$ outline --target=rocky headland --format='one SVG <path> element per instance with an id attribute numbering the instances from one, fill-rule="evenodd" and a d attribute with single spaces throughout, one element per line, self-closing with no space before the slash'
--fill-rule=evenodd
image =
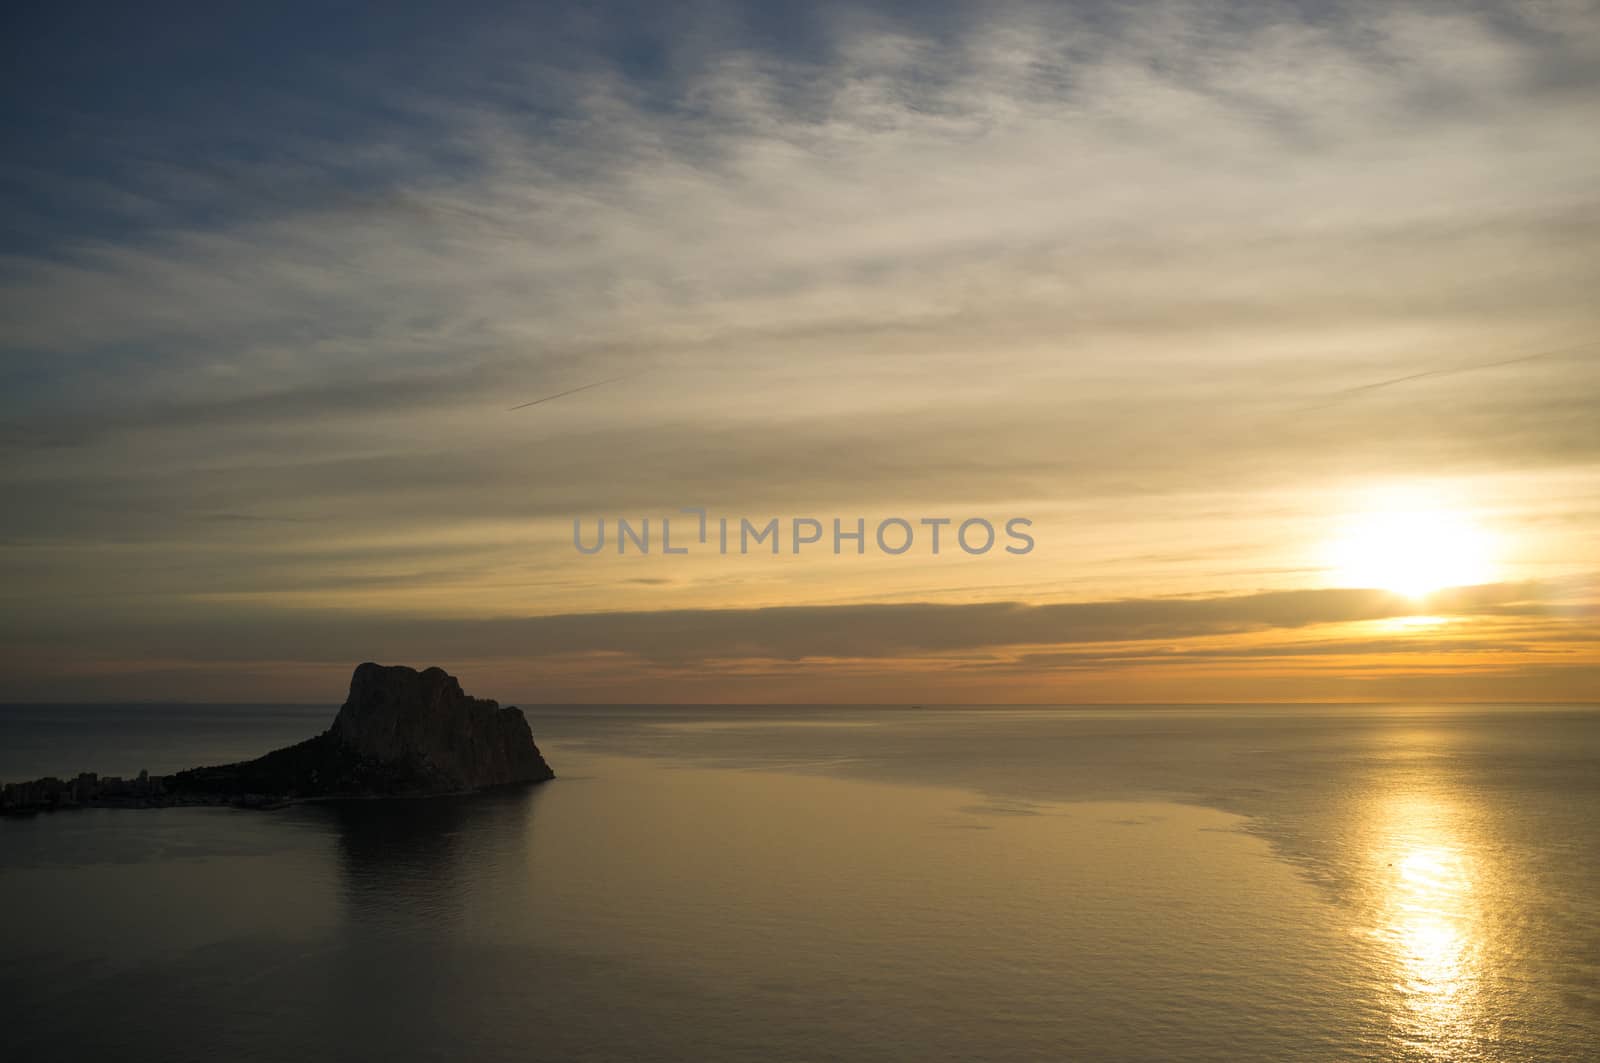
<path id="1" fill-rule="evenodd" d="M 162 807 L 176 805 L 225 805 L 262 808 L 319 799 L 426 796 L 452 794 L 547 781 L 555 776 L 537 748 L 521 709 L 466 695 L 457 680 L 438 667 L 425 670 L 365 663 L 355 669 L 347 699 L 326 732 L 250 761 L 131 779 L 84 774 L 69 780 L 50 778 L 5 785 L 0 791 L 0 811 L 17 812 L 80 807 Z"/>

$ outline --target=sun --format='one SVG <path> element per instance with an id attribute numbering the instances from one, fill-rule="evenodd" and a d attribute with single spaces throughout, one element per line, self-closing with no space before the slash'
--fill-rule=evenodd
<path id="1" fill-rule="evenodd" d="M 1487 583 L 1493 581 L 1492 546 L 1489 536 L 1468 517 L 1446 508 L 1380 508 L 1352 518 L 1331 549 L 1331 566 L 1340 586 L 1383 589 L 1417 599 L 1441 588 Z"/>

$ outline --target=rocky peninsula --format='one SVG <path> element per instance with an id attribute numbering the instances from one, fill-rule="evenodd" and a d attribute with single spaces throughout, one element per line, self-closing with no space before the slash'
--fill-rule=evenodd
<path id="1" fill-rule="evenodd" d="M 0 811 L 18 812 L 85 807 L 163 807 L 177 805 L 218 805 L 264 808 L 311 800 L 444 795 L 547 781 L 555 776 L 536 746 L 522 710 L 466 695 L 456 679 L 436 666 L 420 672 L 412 668 L 364 663 L 354 670 L 347 699 L 326 732 L 250 761 L 132 779 L 83 774 L 69 780 L 50 777 L 0 788 Z"/>

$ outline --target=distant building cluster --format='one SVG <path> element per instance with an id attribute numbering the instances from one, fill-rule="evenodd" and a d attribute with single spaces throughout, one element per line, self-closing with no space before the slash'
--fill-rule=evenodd
<path id="1" fill-rule="evenodd" d="M 126 779 L 119 776 L 101 776 L 96 773 L 82 773 L 71 779 L 48 777 L 26 782 L 8 783 L 0 788 L 0 811 L 26 811 L 62 809 L 95 805 L 120 805 L 136 807 L 154 802 L 161 802 L 166 794 L 164 779 L 159 776 L 154 777 L 142 770 L 136 778 Z"/>

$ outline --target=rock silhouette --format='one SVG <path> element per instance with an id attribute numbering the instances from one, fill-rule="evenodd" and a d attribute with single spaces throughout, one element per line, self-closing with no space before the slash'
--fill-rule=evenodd
<path id="1" fill-rule="evenodd" d="M 355 669 L 348 698 L 333 723 L 332 732 L 342 745 L 360 756 L 380 763 L 414 763 L 419 774 L 449 790 L 468 790 L 549 779 L 553 775 L 536 747 L 521 709 L 465 695 L 456 679 L 436 666 L 419 673 L 411 668 L 365 663 Z"/>
<path id="2" fill-rule="evenodd" d="M 8 785 L 0 795 L 0 807 L 8 811 L 110 805 L 145 807 L 179 804 L 223 804 L 266 808 L 295 801 L 348 797 L 393 797 L 450 794 L 550 780 L 555 776 L 537 748 L 521 709 L 467 696 L 456 679 L 438 667 L 424 670 L 366 663 L 356 667 L 346 700 L 327 732 L 244 763 L 190 769 L 166 777 L 141 777 L 136 786 L 85 774 L 70 782 L 52 779 Z"/>

